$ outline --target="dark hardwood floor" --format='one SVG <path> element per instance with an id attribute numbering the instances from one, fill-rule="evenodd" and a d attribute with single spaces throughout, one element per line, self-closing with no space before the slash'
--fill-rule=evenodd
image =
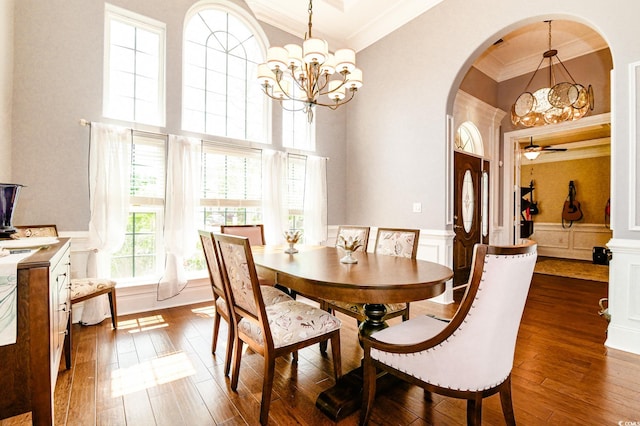
<path id="1" fill-rule="evenodd" d="M 119 317 L 119 330 L 113 332 L 109 319 L 97 326 L 83 327 L 74 324 L 73 365 L 70 371 L 60 370 L 55 395 L 57 425 L 212 425 L 256 424 L 258 420 L 263 366 L 261 355 L 251 354 L 244 355 L 238 392 L 232 392 L 223 374 L 225 327 L 222 331 L 217 356 L 210 355 L 213 304 L 203 304 Z M 604 347 L 607 322 L 598 315 L 598 300 L 607 295 L 607 284 L 535 274 L 518 337 L 513 373 L 513 394 L 516 419 L 520 425 L 617 425 L 621 421 L 640 422 L 640 357 Z M 330 359 L 319 354 L 315 346 L 301 351 L 297 366 L 288 359 L 278 359 L 269 424 L 333 425 L 315 406 L 315 399 L 320 392 L 333 384 Z M 371 424 L 422 425 L 460 425 L 465 423 L 465 402 L 436 395 L 429 402 L 421 389 L 403 383 L 377 398 Z M 358 367 L 362 352 L 357 343 L 355 321 L 343 316 L 342 349 L 343 372 Z M 485 399 L 483 406 L 483 425 L 504 425 L 498 395 Z M 438 315 L 450 315 L 453 307 L 421 302 L 411 304 L 411 316 L 429 312 Z M 30 424 L 30 414 L 0 421 L 0 426 Z M 339 423 L 344 426 L 357 424 L 359 411 Z"/>

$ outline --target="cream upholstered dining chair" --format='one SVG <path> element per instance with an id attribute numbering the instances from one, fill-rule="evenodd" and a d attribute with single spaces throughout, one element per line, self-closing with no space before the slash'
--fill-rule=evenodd
<path id="1" fill-rule="evenodd" d="M 374 253 L 416 259 L 419 236 L 419 230 L 415 229 L 385 228 L 378 228 L 374 250 Z M 334 310 L 345 314 L 354 318 L 359 322 L 364 321 L 366 317 L 364 311 L 364 304 L 338 301 L 327 301 L 326 307 L 330 311 Z M 403 316 L 403 322 L 409 319 L 409 303 L 394 303 L 384 305 L 386 309 L 385 320 L 399 316 Z"/>
<path id="2" fill-rule="evenodd" d="M 117 329 L 117 311 L 116 288 L 116 282 L 112 280 L 104 278 L 71 278 L 70 283 L 71 305 L 76 304 L 107 293 L 108 298 L 112 324 L 114 330 Z M 15 238 L 57 237 L 58 233 L 56 225 L 36 225 L 34 226 L 15 226 L 16 229 Z"/>
<path id="3" fill-rule="evenodd" d="M 341 237 L 347 240 L 350 238 L 354 239 L 357 238 L 361 243 L 361 245 L 356 251 L 366 252 L 367 250 L 368 243 L 370 231 L 370 227 L 366 226 L 360 226 L 342 225 L 338 227 L 338 231 L 336 237 L 336 246 L 338 246 Z"/>
<path id="4" fill-rule="evenodd" d="M 253 224 L 249 225 L 220 225 L 221 233 L 247 237 L 249 241 L 252 246 L 265 244 L 264 230 L 264 226 L 261 224 Z"/>
<path id="5" fill-rule="evenodd" d="M 380 370 L 393 374 L 408 382 L 422 387 L 426 390 L 448 396 L 467 400 L 467 425 L 481 425 L 483 398 L 499 392 L 504 416 L 507 424 L 516 425 L 511 396 L 511 376 L 517 335 L 531 281 L 537 255 L 537 245 L 531 241 L 526 244 L 508 247 L 476 245 L 474 249 L 470 282 L 460 306 L 449 323 L 424 315 L 385 329 L 363 338 L 364 356 L 364 387 L 360 424 L 366 424 L 369 420 L 376 390 L 376 374 Z"/>
<path id="6" fill-rule="evenodd" d="M 336 380 L 341 377 L 340 331 L 341 321 L 327 312 L 302 302 L 291 300 L 266 306 L 262 294 L 259 290 L 258 279 L 248 238 L 221 234 L 212 234 L 220 256 L 224 281 L 228 297 L 234 333 L 233 368 L 231 380 L 231 388 L 236 391 L 238 383 L 243 344 L 247 344 L 251 349 L 264 357 L 264 371 L 260 415 L 260 424 L 267 424 L 274 377 L 275 358 L 292 353 L 294 362 L 298 359 L 296 353 L 298 349 L 327 340 L 331 341 L 334 375 Z"/>
<path id="7" fill-rule="evenodd" d="M 246 237 L 249 239 L 251 246 L 261 245 L 265 245 L 264 230 L 264 226 L 261 224 L 251 224 L 249 225 L 220 225 L 220 232 L 223 234 L 227 234 Z M 276 285 L 277 288 L 291 295 L 295 298 L 295 295 L 289 289 L 279 285 L 277 285 L 271 277 L 260 276 L 259 279 L 261 285 L 266 285 L 271 286 Z"/>
<path id="8" fill-rule="evenodd" d="M 225 293 L 217 249 L 214 243 L 212 235 L 210 231 L 199 230 L 200 239 L 208 269 L 214 300 L 215 308 L 212 343 L 212 354 L 216 351 L 220 325 L 220 320 L 224 319 L 228 325 L 227 342 L 225 358 L 225 366 L 224 373 L 226 377 L 229 373 L 233 346 L 233 328 L 230 320 L 227 301 L 227 297 Z M 282 302 L 287 300 L 291 300 L 291 297 L 274 287 L 266 286 L 260 287 L 266 305 L 268 305 Z"/>

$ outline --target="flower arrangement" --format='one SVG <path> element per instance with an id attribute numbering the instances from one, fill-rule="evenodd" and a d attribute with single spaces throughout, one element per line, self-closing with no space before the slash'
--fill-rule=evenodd
<path id="1" fill-rule="evenodd" d="M 284 231 L 284 236 L 287 243 L 293 243 L 293 244 L 297 243 L 300 239 L 302 235 L 302 231 L 298 230 L 289 230 L 285 232 Z"/>
<path id="2" fill-rule="evenodd" d="M 345 250 L 345 251 L 349 251 L 353 252 L 357 250 L 358 248 L 362 247 L 362 243 L 357 236 L 349 236 L 345 238 L 342 234 L 338 238 L 337 246 Z"/>
<path id="3" fill-rule="evenodd" d="M 300 239 L 302 235 L 302 231 L 298 230 L 289 230 L 284 233 L 284 237 L 290 247 L 285 250 L 285 253 L 290 254 L 294 254 L 298 252 L 298 251 L 294 246 Z"/>

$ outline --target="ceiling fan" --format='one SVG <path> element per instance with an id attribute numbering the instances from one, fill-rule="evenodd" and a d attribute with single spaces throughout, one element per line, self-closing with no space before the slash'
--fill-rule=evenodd
<path id="1" fill-rule="evenodd" d="M 567 151 L 567 148 L 556 148 L 549 146 L 542 147 L 533 143 L 533 139 L 531 136 L 530 140 L 529 145 L 525 146 L 523 149 L 525 157 L 530 160 L 534 160 L 542 152 L 556 152 Z"/>

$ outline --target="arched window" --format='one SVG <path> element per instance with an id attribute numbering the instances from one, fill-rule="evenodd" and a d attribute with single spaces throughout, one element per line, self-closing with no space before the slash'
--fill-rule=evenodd
<path id="1" fill-rule="evenodd" d="M 466 121 L 460 125 L 456 131 L 455 140 L 455 150 L 466 152 L 482 156 L 484 156 L 484 149 L 481 135 L 477 127 L 471 121 Z"/>
<path id="2" fill-rule="evenodd" d="M 245 10 L 234 4 L 223 0 L 207 0 L 195 4 L 187 14 L 185 21 L 183 57 L 183 80 L 182 129 L 191 131 L 237 139 L 269 143 L 269 105 L 255 78 L 257 65 L 264 62 L 266 47 L 266 37 L 257 23 Z"/>

